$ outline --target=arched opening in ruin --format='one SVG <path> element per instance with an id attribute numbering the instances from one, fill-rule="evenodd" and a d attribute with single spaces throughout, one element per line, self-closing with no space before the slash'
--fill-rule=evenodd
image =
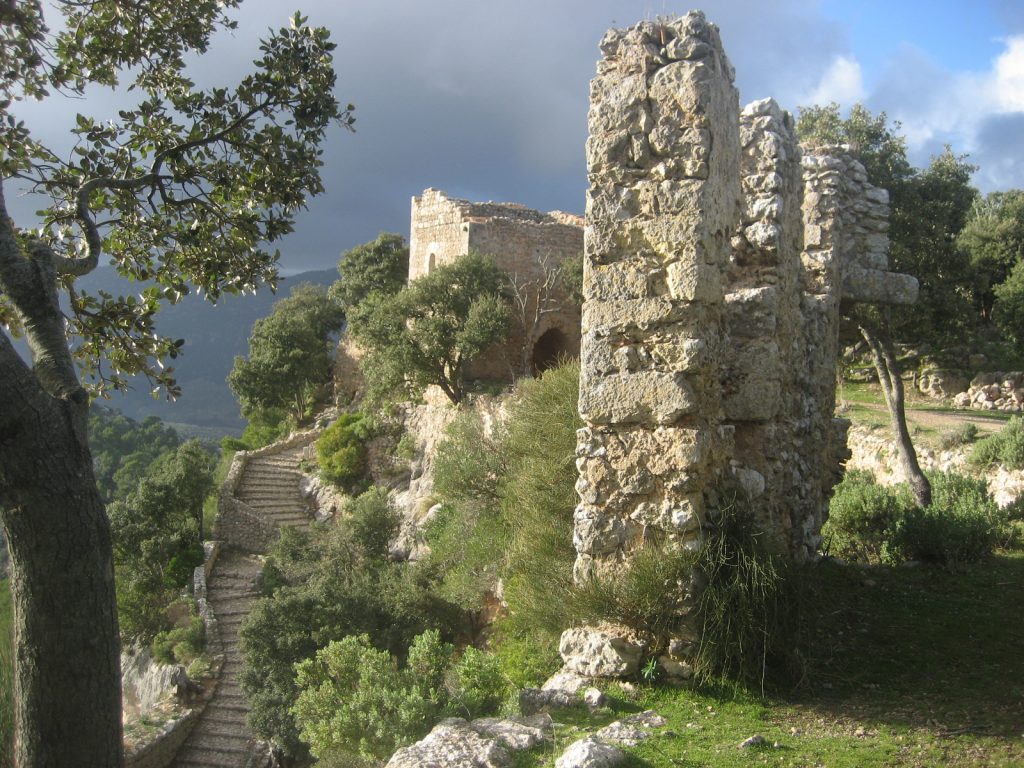
<path id="1" fill-rule="evenodd" d="M 567 355 L 568 347 L 565 335 L 558 328 L 552 328 L 540 336 L 534 346 L 531 359 L 534 374 L 538 374 L 556 365 L 560 357 Z"/>
<path id="2" fill-rule="evenodd" d="M 427 274 L 431 273 L 434 269 L 436 265 L 436 252 L 431 251 L 428 255 L 426 269 Z"/>

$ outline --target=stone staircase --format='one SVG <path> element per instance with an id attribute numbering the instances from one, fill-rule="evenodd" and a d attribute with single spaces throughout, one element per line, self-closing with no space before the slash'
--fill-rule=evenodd
<path id="1" fill-rule="evenodd" d="M 224 659 L 216 690 L 172 765 L 176 768 L 245 768 L 255 739 L 246 722 L 249 708 L 241 690 L 239 679 L 242 665 L 239 643 L 239 629 L 256 595 L 256 581 L 262 567 L 258 556 L 225 548 L 218 558 L 208 583 L 207 598 L 217 620 Z M 300 445 L 279 452 L 254 456 L 247 459 L 234 495 L 276 527 L 296 527 L 308 530 L 311 520 L 307 506 L 299 491 L 300 474 L 298 466 L 306 446 Z"/>

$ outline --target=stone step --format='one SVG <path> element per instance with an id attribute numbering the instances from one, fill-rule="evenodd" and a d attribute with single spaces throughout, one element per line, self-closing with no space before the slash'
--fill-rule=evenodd
<path id="1" fill-rule="evenodd" d="M 199 733 L 195 739 L 190 739 L 190 747 L 196 749 L 202 749 L 214 752 L 244 752 L 250 739 L 248 735 L 238 734 L 224 735 L 205 733 Z"/>
<path id="2" fill-rule="evenodd" d="M 239 768 L 243 766 L 248 753 L 248 746 L 239 749 L 233 745 L 231 749 L 223 750 L 195 746 L 188 744 L 179 755 L 176 765 L 181 768 L 194 766 L 226 768 Z"/>
<path id="3" fill-rule="evenodd" d="M 196 731 L 202 726 L 213 729 L 224 729 L 234 733 L 248 732 L 248 727 L 246 721 L 246 713 L 226 710 L 216 710 L 212 708 L 208 708 L 204 713 L 203 718 L 200 724 L 196 726 Z"/>

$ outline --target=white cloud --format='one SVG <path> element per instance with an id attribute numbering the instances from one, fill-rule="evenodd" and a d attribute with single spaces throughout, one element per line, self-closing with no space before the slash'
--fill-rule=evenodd
<path id="1" fill-rule="evenodd" d="M 861 67 L 857 60 L 840 54 L 830 64 L 815 87 L 801 103 L 809 105 L 823 105 L 834 102 L 844 105 L 849 105 L 863 100 L 866 94 Z"/>
<path id="2" fill-rule="evenodd" d="M 992 86 L 994 90 L 995 101 L 1003 112 L 1015 112 L 1024 111 L 1024 35 L 1010 37 L 1007 41 L 1007 50 L 996 59 L 992 76 Z"/>

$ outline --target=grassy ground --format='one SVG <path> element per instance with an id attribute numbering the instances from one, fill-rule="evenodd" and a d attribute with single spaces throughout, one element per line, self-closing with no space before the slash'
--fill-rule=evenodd
<path id="1" fill-rule="evenodd" d="M 1024 666 L 1019 659 L 1024 637 L 1024 552 L 1005 553 L 955 575 L 927 568 L 864 568 L 823 563 L 811 570 L 814 587 L 807 613 L 815 617 L 805 680 L 797 690 L 761 696 L 730 690 L 687 691 L 661 687 L 639 687 L 635 695 L 613 694 L 613 711 L 598 720 L 580 713 L 559 733 L 556 746 L 521 758 L 520 766 L 548 766 L 575 739 L 625 713 L 652 708 L 669 720 L 656 737 L 629 751 L 631 766 L 825 766 L 832 768 L 873 766 L 1024 766 Z M 739 743 L 757 733 L 776 746 L 740 750 Z"/>
<path id="2" fill-rule="evenodd" d="M 976 425 L 980 436 L 998 431 L 1014 414 L 1001 412 L 957 409 L 918 395 L 907 389 L 906 416 L 911 435 L 916 445 L 933 448 L 943 448 L 944 438 L 968 421 Z M 851 420 L 854 424 L 872 429 L 890 430 L 890 419 L 880 387 L 876 384 L 841 382 L 837 389 L 837 413 Z"/>

